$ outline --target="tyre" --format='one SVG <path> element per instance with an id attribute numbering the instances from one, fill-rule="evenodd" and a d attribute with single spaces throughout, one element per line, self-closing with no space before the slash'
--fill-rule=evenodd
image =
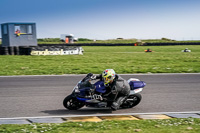
<path id="1" fill-rule="evenodd" d="M 71 95 L 67 96 L 63 101 L 63 103 L 64 107 L 70 110 L 77 110 L 81 108 L 86 104 L 84 103 L 79 101 L 74 97 Z"/>
<path id="2" fill-rule="evenodd" d="M 127 99 L 121 106 L 123 108 L 131 108 L 139 104 L 142 98 L 141 94 L 137 93 L 138 94 L 130 95 Z"/>

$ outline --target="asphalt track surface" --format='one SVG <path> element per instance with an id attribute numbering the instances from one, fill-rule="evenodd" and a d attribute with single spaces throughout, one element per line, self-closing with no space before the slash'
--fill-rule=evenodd
<path id="1" fill-rule="evenodd" d="M 67 115 L 65 116 L 76 115 L 88 115 L 111 114 L 138 113 L 165 112 L 181 112 L 200 111 L 200 74 L 134 74 L 132 75 L 121 75 L 123 78 L 128 79 L 134 77 L 146 82 L 147 84 L 142 93 L 142 100 L 140 104 L 133 108 L 129 109 L 123 109 L 116 111 L 112 111 L 109 109 L 105 109 L 83 108 L 79 110 L 75 111 L 68 110 L 63 107 L 62 103 L 65 96 L 69 95 L 76 83 L 84 77 L 84 75 L 73 75 L 51 76 L 0 76 L 0 118 L 23 117 L 50 116 L 60 116 Z"/>

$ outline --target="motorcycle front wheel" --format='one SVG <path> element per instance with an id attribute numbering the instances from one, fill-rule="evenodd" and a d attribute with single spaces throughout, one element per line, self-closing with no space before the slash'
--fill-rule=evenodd
<path id="1" fill-rule="evenodd" d="M 139 104 L 142 98 L 141 94 L 137 93 L 138 94 L 130 95 L 127 99 L 121 106 L 123 108 L 131 108 Z"/>
<path id="2" fill-rule="evenodd" d="M 66 97 L 65 98 L 63 101 L 63 106 L 68 109 L 71 110 L 77 110 L 81 108 L 85 105 L 85 103 L 78 101 L 76 97 L 74 97 L 71 95 L 70 95 Z"/>

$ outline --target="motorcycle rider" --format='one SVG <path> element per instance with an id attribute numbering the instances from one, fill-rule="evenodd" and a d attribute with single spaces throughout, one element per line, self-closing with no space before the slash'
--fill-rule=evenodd
<path id="1" fill-rule="evenodd" d="M 87 75 L 90 75 L 92 80 L 99 79 L 103 81 L 107 91 L 105 96 L 107 99 L 108 103 L 110 103 L 111 107 L 112 110 L 116 110 L 119 109 L 120 105 L 124 104 L 123 103 L 129 95 L 130 91 L 130 86 L 128 82 L 120 76 L 118 74 L 117 75 L 113 69 L 105 69 L 102 74 L 96 76 L 91 73 Z"/>

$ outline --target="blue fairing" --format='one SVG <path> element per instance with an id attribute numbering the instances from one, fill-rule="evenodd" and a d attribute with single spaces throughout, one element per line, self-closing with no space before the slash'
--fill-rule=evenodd
<path id="1" fill-rule="evenodd" d="M 96 88 L 95 90 L 100 93 L 105 93 L 106 91 L 106 87 L 105 89 L 104 82 L 102 81 L 98 81 L 94 84 Z"/>
<path id="2" fill-rule="evenodd" d="M 80 101 L 85 102 L 87 101 L 85 100 L 90 100 L 92 99 L 86 98 L 75 97 Z"/>
<path id="3" fill-rule="evenodd" d="M 76 97 L 79 101 L 86 102 L 86 100 L 91 100 L 91 98 L 82 98 L 86 95 L 88 95 L 91 88 L 89 87 L 85 87 L 78 90 L 80 91 L 79 96 Z M 102 81 L 98 81 L 94 84 L 96 89 L 94 90 L 97 92 L 101 93 L 105 93 L 106 91 L 106 87 L 105 89 L 104 82 Z M 80 96 L 82 97 L 79 97 Z"/>
<path id="4" fill-rule="evenodd" d="M 137 89 L 138 88 L 142 88 L 146 86 L 146 83 L 142 81 L 130 81 L 129 84 L 131 88 L 131 90 Z"/>
<path id="5" fill-rule="evenodd" d="M 80 89 L 79 88 L 80 94 L 81 96 L 85 96 L 90 90 L 90 87 L 85 87 Z"/>

